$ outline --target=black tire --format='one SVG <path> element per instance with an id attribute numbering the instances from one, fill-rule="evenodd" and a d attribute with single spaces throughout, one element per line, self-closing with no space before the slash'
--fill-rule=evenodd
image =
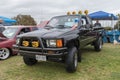
<path id="1" fill-rule="evenodd" d="M 95 51 L 101 51 L 102 47 L 102 38 L 100 37 L 95 41 L 94 46 Z"/>
<path id="2" fill-rule="evenodd" d="M 33 58 L 31 58 L 27 56 L 23 56 L 23 59 L 25 64 L 30 66 L 36 64 L 37 62 L 37 60 Z"/>
<path id="3" fill-rule="evenodd" d="M 76 71 L 78 62 L 78 56 L 77 52 L 78 52 L 76 48 L 77 47 L 73 47 L 68 50 L 68 55 L 66 57 L 66 71 L 72 73 Z"/>
<path id="4" fill-rule="evenodd" d="M 81 62 L 82 60 L 82 54 L 79 48 L 78 55 L 78 62 Z"/>

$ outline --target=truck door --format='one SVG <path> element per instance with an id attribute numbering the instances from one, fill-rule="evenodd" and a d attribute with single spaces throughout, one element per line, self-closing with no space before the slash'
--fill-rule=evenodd
<path id="1" fill-rule="evenodd" d="M 90 43 L 93 39 L 92 32 L 92 28 L 89 22 L 88 21 L 86 16 L 83 16 L 81 19 L 81 25 L 79 31 L 80 29 L 80 34 L 79 32 L 80 38 L 80 43 L 81 47 L 82 47 Z"/>
<path id="2" fill-rule="evenodd" d="M 96 35 L 97 37 L 96 32 L 96 30 L 95 32 L 92 22 L 92 20 L 87 16 L 86 15 L 87 23 L 88 21 L 87 26 L 89 28 L 89 32 L 87 36 L 91 37 L 90 38 L 90 42 L 94 42 L 92 41 L 96 40 Z"/>

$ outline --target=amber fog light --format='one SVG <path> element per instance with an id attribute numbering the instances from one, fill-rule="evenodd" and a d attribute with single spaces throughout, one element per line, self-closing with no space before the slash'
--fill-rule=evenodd
<path id="1" fill-rule="evenodd" d="M 27 41 L 23 41 L 22 44 L 23 46 L 28 47 L 29 46 L 29 42 Z"/>
<path id="2" fill-rule="evenodd" d="M 32 43 L 32 47 L 36 47 L 35 48 L 39 47 L 39 42 L 37 41 L 33 41 Z"/>

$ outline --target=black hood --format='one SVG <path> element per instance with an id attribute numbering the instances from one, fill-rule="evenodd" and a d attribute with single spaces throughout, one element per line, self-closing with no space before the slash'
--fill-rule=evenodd
<path id="1" fill-rule="evenodd" d="M 20 35 L 17 37 L 27 36 L 31 37 L 35 37 L 48 38 L 58 38 L 58 36 L 61 37 L 59 36 L 67 35 L 74 31 L 75 30 L 67 29 L 52 29 L 48 30 L 46 29 L 43 29 L 39 30 L 27 33 Z"/>

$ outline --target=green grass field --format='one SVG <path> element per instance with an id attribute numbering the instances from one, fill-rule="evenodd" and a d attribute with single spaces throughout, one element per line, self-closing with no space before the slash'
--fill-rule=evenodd
<path id="1" fill-rule="evenodd" d="M 104 44 L 103 49 L 101 52 L 95 52 L 93 48 L 94 47 L 89 46 L 84 49 L 82 49 L 82 54 L 83 52 L 82 58 L 82 62 L 78 64 L 78 68 L 76 72 L 74 73 L 67 73 L 64 67 L 65 67 L 64 64 L 60 63 L 50 62 L 40 62 L 35 65 L 31 66 L 29 66 L 25 65 L 23 61 L 21 56 L 13 56 L 6 60 L 0 61 L 0 80 L 120 80 L 120 45 L 106 44 Z"/>

